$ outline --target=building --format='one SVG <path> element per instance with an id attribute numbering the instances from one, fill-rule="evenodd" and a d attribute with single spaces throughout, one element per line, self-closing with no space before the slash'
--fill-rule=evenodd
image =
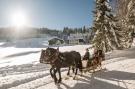
<path id="1" fill-rule="evenodd" d="M 71 44 L 85 44 L 89 43 L 90 33 L 83 33 L 85 34 L 81 33 L 76 33 L 78 34 L 70 34 L 70 36 L 68 36 L 68 43 Z"/>
<path id="2" fill-rule="evenodd" d="M 55 38 L 57 37 L 53 38 L 49 40 L 48 39 L 49 45 L 60 45 L 65 43 L 64 40 L 63 40 L 59 38 Z"/>

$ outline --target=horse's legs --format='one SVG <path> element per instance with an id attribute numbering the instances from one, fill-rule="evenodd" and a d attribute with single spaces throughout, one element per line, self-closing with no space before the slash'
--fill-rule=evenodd
<path id="1" fill-rule="evenodd" d="M 76 66 L 75 70 L 76 68 L 75 73 L 75 75 L 73 79 L 75 79 L 77 74 L 78 68 Z"/>
<path id="2" fill-rule="evenodd" d="M 54 77 L 55 85 L 57 82 L 56 72 L 59 70 L 57 69 L 58 68 L 54 69 Z"/>
<path id="3" fill-rule="evenodd" d="M 72 67 L 72 70 L 74 74 L 74 69 L 76 68 Z"/>
<path id="4" fill-rule="evenodd" d="M 70 74 L 70 65 L 68 71 L 67 75 L 69 76 Z"/>
<path id="5" fill-rule="evenodd" d="M 59 84 L 62 80 L 61 75 L 60 68 L 58 68 L 59 78 L 58 82 Z"/>
<path id="6" fill-rule="evenodd" d="M 53 66 L 50 70 L 51 77 L 54 79 L 56 85 L 57 81 L 56 74 L 57 70 L 57 68 L 56 70 Z"/>
<path id="7" fill-rule="evenodd" d="M 50 70 L 51 77 L 54 78 L 54 74 L 51 72 L 54 70 L 53 66 Z"/>

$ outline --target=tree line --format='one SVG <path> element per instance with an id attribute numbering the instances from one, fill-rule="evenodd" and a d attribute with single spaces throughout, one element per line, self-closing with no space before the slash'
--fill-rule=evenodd
<path id="1" fill-rule="evenodd" d="M 90 33 L 91 31 L 91 29 L 84 26 L 81 28 L 74 28 L 64 27 L 62 34 L 67 34 L 67 35 L 80 33 Z"/>
<path id="2" fill-rule="evenodd" d="M 46 28 L 42 27 L 44 28 L 40 28 L 26 27 L 18 29 L 14 28 L 15 27 L 10 27 L 0 28 L 0 39 L 11 39 L 9 40 L 16 39 L 20 39 L 29 38 L 36 37 L 40 37 L 44 35 L 44 36 L 46 35 L 51 36 L 55 36 L 63 38 L 60 36 L 65 35 L 69 36 L 70 34 L 83 33 L 87 33 L 91 31 L 88 27 L 87 29 L 85 26 L 81 28 L 74 28 L 64 27 L 63 30 L 52 29 Z"/>

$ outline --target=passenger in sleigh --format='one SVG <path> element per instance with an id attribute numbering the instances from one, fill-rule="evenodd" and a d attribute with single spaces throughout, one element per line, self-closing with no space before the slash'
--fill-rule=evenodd
<path id="1" fill-rule="evenodd" d="M 88 49 L 87 47 L 85 54 L 83 58 L 83 60 L 89 60 L 90 56 L 90 54 Z"/>

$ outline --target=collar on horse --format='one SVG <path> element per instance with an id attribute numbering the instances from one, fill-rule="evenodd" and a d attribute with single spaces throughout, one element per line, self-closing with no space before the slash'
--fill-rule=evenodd
<path id="1" fill-rule="evenodd" d="M 59 58 L 57 58 L 51 61 L 50 60 L 50 64 L 54 64 L 54 62 Z M 56 53 L 53 54 L 53 55 L 46 59 L 49 59 L 55 56 Z"/>
<path id="2" fill-rule="evenodd" d="M 57 58 L 56 58 L 53 60 L 49 62 L 53 64 L 59 59 L 65 61 L 64 60 L 66 59 L 62 56 L 60 56 L 59 52 Z M 55 53 L 51 56 L 53 57 Z M 60 57 L 61 58 L 59 58 L 59 57 Z"/>

